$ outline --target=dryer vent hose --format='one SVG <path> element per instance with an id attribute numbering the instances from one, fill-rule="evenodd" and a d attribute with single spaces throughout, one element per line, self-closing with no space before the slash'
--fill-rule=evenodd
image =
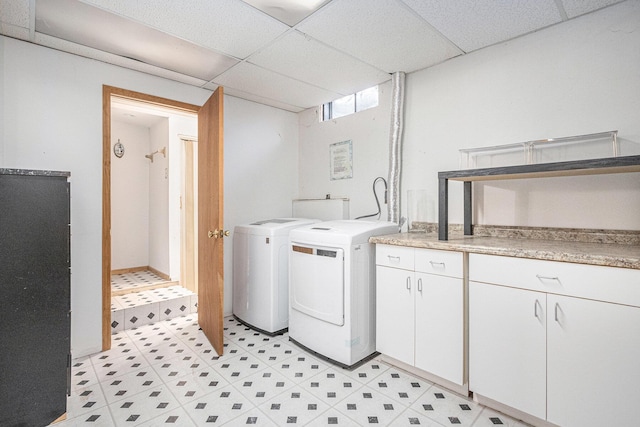
<path id="1" fill-rule="evenodd" d="M 402 167 L 402 139 L 404 115 L 403 110 L 405 91 L 405 72 L 397 72 L 392 75 L 392 94 L 391 117 L 390 140 L 389 163 L 389 186 L 388 221 L 396 223 L 401 227 L 404 221 L 400 216 L 400 183 Z"/>

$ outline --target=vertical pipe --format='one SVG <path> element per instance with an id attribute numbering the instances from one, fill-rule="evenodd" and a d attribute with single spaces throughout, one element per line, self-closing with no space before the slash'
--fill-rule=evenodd
<path id="1" fill-rule="evenodd" d="M 404 95 L 405 83 L 405 72 L 395 72 L 392 76 L 392 94 L 391 117 L 390 140 L 389 167 L 389 186 L 388 221 L 398 223 L 401 227 L 400 208 L 400 184 L 402 164 L 402 148 L 403 116 Z"/>

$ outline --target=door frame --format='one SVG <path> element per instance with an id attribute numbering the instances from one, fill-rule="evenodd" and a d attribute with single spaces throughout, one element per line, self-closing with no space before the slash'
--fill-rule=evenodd
<path id="1" fill-rule="evenodd" d="M 201 107 L 197 105 L 186 103 L 107 85 L 103 85 L 103 148 L 102 159 L 103 163 L 102 174 L 102 351 L 110 350 L 111 344 L 111 223 L 111 98 L 116 97 L 144 102 L 161 107 L 197 114 Z"/>
<path id="2" fill-rule="evenodd" d="M 179 135 L 181 143 L 181 160 L 183 171 L 181 183 L 181 189 L 180 204 L 181 210 L 180 227 L 181 231 L 180 248 L 181 257 L 180 266 L 180 282 L 182 286 L 196 294 L 198 293 L 197 227 L 197 185 L 198 176 L 197 173 L 197 138 Z"/>

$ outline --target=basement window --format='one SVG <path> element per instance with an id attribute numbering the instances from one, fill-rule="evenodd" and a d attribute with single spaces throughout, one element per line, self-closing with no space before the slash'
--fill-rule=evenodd
<path id="1" fill-rule="evenodd" d="M 331 102 L 326 103 L 321 106 L 321 121 L 327 121 L 348 115 L 371 108 L 378 106 L 378 85 L 353 94 L 348 95 Z"/>

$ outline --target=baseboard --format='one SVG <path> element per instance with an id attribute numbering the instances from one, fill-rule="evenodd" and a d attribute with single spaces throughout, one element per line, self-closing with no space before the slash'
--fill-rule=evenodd
<path id="1" fill-rule="evenodd" d="M 179 282 L 173 281 L 171 282 L 162 282 L 162 283 L 128 289 L 118 290 L 112 290 L 111 296 L 119 296 L 126 295 L 131 293 L 135 293 L 152 290 L 160 288 L 165 288 L 167 287 L 179 285 Z"/>
<path id="2" fill-rule="evenodd" d="M 469 397 L 469 390 L 468 383 L 461 385 L 445 379 L 413 366 L 381 353 L 376 359 L 387 364 L 394 366 L 411 374 L 419 377 L 436 384 L 449 390 L 466 397 Z"/>
<path id="3" fill-rule="evenodd" d="M 170 276 L 152 267 L 148 266 L 139 266 L 137 267 L 132 267 L 120 269 L 112 270 L 111 273 L 112 275 L 123 274 L 133 273 L 141 271 L 149 271 L 160 277 L 165 280 L 169 281 L 171 280 Z"/>
<path id="4" fill-rule="evenodd" d="M 147 269 L 151 272 L 164 279 L 165 280 L 169 281 L 171 280 L 170 276 L 152 267 L 148 266 Z"/>
<path id="5" fill-rule="evenodd" d="M 537 427 L 558 427 L 557 425 L 549 422 L 506 405 L 499 402 L 473 392 L 473 400 L 480 404 L 481 404 L 495 410 L 503 413 L 516 419 Z"/>
<path id="6" fill-rule="evenodd" d="M 112 270 L 111 273 L 112 275 L 123 274 L 133 273 L 141 271 L 145 271 L 149 269 L 149 266 L 141 266 L 137 267 L 132 267 L 120 269 Z"/>
<path id="7" fill-rule="evenodd" d="M 65 413 L 63 414 L 51 423 L 52 424 L 53 424 L 64 421 L 67 419 L 67 413 Z"/>

